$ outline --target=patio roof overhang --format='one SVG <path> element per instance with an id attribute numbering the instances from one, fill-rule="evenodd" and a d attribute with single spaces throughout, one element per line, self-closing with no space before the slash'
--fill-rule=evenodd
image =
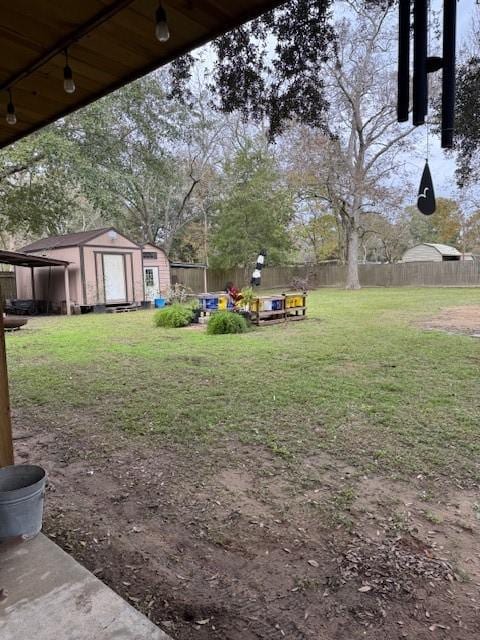
<path id="1" fill-rule="evenodd" d="M 36 256 L 15 252 L 0 250 L 0 263 L 7 264 L 19 267 L 29 267 L 33 268 L 38 267 L 48 267 L 57 266 L 68 267 L 69 262 L 40 256 Z"/>
<path id="2" fill-rule="evenodd" d="M 161 3 L 166 12 L 171 36 L 167 42 L 159 42 L 155 36 L 155 13 L 159 6 L 158 0 L 83 0 L 79 2 L 48 2 L 40 0 L 23 0 L 15 3 L 8 0 L 0 0 L 0 149 L 109 93 L 251 19 L 283 3 L 285 0 L 167 0 Z M 68 50 L 69 64 L 73 71 L 76 89 L 74 94 L 65 93 L 63 86 L 63 74 L 66 48 Z M 5 116 L 10 90 L 17 120 L 15 125 L 6 124 Z"/>

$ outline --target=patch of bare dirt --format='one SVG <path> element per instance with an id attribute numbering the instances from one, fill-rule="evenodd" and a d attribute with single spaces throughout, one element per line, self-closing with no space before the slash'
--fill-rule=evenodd
<path id="1" fill-rule="evenodd" d="M 54 415 L 43 413 L 15 415 L 16 452 L 19 460 L 38 462 L 48 469 L 50 479 L 46 503 L 45 532 L 89 569 L 177 640 L 221 638 L 227 640 L 281 639 L 298 640 L 381 640 L 446 638 L 456 640 L 476 640 L 480 626 L 480 557 L 478 492 L 447 489 L 435 494 L 420 476 L 408 484 L 362 474 L 323 453 L 305 460 L 300 474 L 265 449 L 241 445 L 236 441 L 226 441 L 221 451 L 166 447 L 157 440 L 133 439 L 98 428 L 94 414 Z"/>
<path id="2" fill-rule="evenodd" d="M 476 334 L 480 335 L 480 306 L 476 305 L 471 305 L 467 306 L 451 307 L 442 310 L 438 316 L 429 319 L 422 322 L 421 326 L 428 329 L 438 329 L 453 333 L 458 333 L 471 335 Z"/>

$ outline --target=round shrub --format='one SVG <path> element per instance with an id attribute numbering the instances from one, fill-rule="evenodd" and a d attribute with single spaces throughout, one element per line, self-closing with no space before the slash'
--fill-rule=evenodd
<path id="1" fill-rule="evenodd" d="M 211 315 L 209 319 L 207 327 L 207 333 L 211 335 L 220 334 L 229 334 L 242 333 L 247 330 L 247 323 L 244 317 L 236 313 L 229 311 L 219 311 Z"/>
<path id="2" fill-rule="evenodd" d="M 154 323 L 157 327 L 170 328 L 177 328 L 187 326 L 192 322 L 194 315 L 193 309 L 184 305 L 178 304 L 174 304 L 163 309 L 157 311 L 154 316 Z"/>

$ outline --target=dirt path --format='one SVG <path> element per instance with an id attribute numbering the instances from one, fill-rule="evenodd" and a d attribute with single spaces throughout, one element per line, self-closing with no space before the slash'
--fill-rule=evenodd
<path id="1" fill-rule="evenodd" d="M 262 448 L 244 447 L 235 441 L 227 441 L 221 451 L 165 448 L 157 441 L 133 440 L 100 430 L 90 415 L 56 416 L 45 412 L 43 416 L 15 415 L 17 460 L 39 461 L 48 468 L 50 481 L 46 505 L 46 532 L 71 554 L 178 640 L 219 638 L 231 640 L 272 639 L 378 640 L 447 638 L 476 640 L 480 626 L 480 510 L 478 492 L 452 488 L 434 493 L 421 476 L 406 484 L 371 476 L 367 477 L 327 456 L 313 456 L 303 461 L 300 474 Z"/>
<path id="2" fill-rule="evenodd" d="M 480 306 L 476 305 L 468 305 L 470 306 L 450 307 L 442 310 L 438 316 L 429 319 L 421 323 L 421 326 L 431 329 L 439 329 L 454 333 L 464 333 L 470 335 L 480 335 Z"/>

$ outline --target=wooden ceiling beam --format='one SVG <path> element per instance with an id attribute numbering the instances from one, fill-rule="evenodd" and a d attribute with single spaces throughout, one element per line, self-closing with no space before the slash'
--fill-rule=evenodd
<path id="1" fill-rule="evenodd" d="M 0 85 L 0 90 L 7 90 L 24 78 L 28 76 L 41 67 L 54 57 L 61 53 L 93 30 L 97 28 L 110 19 L 117 13 L 127 7 L 134 0 L 115 0 L 112 4 L 104 8 L 79 27 L 58 41 L 50 48 L 42 54 L 32 63 L 14 74 Z"/>
<path id="2" fill-rule="evenodd" d="M 14 104 L 17 114 L 17 124 L 13 126 L 4 124 L 5 96 L 0 96 L 0 149 L 85 106 L 138 78 L 205 44 L 220 35 L 284 3 L 284 0 L 164 0 L 172 38 L 167 43 L 159 43 L 155 38 L 155 10 L 160 0 L 82 0 L 82 2 L 44 4 L 44 0 L 30 0 L 11 5 L 11 0 L 0 0 L 0 8 L 5 4 L 8 9 L 0 27 L 0 90 L 15 84 Z M 63 89 L 63 59 L 60 55 L 67 47 L 77 89 L 76 93 L 66 95 Z"/>

